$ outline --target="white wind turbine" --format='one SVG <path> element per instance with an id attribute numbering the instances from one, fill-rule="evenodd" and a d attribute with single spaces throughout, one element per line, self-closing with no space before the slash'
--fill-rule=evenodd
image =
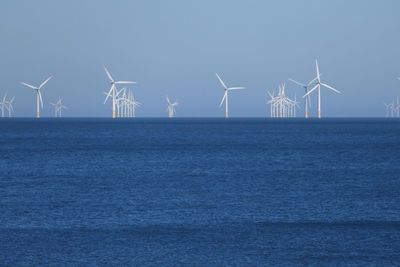
<path id="1" fill-rule="evenodd" d="M 295 80 L 290 78 L 289 81 L 290 81 L 300 86 L 304 89 L 305 94 L 307 94 L 311 85 L 314 83 L 317 78 L 315 78 L 307 84 L 299 82 Z M 309 118 L 309 108 L 311 108 L 311 102 L 310 95 L 308 95 L 305 100 L 305 118 Z"/>
<path id="2" fill-rule="evenodd" d="M 8 111 L 8 117 L 11 117 L 12 113 L 14 113 L 13 105 L 12 104 L 15 98 L 16 97 L 12 97 L 10 100 L 5 102 L 6 107 Z"/>
<path id="3" fill-rule="evenodd" d="M 174 115 L 176 112 L 175 107 L 178 106 L 178 102 L 177 101 L 173 102 L 172 103 L 167 95 L 166 99 L 168 104 L 167 110 L 168 114 L 169 119 L 170 118 L 174 117 Z"/>
<path id="4" fill-rule="evenodd" d="M 62 104 L 62 100 L 59 96 L 59 100 L 55 103 L 52 103 L 50 102 L 51 105 L 54 106 L 55 110 L 55 117 L 62 117 L 62 109 L 67 109 L 67 107 Z"/>
<path id="5" fill-rule="evenodd" d="M 275 97 L 273 92 L 272 95 L 269 91 L 268 93 L 271 99 L 266 103 L 271 105 L 271 109 L 270 111 L 271 117 L 276 118 L 283 118 L 296 117 L 296 108 L 297 108 L 301 109 L 298 104 L 296 95 L 294 100 L 293 100 L 286 96 L 285 91 L 285 84 L 283 84 L 279 86 L 278 91 L 278 95 L 276 96 Z"/>
<path id="6" fill-rule="evenodd" d="M 388 104 L 384 102 L 385 103 L 383 103 L 386 108 L 386 118 L 390 117 L 390 111 L 392 107 L 391 104 Z"/>
<path id="7" fill-rule="evenodd" d="M 131 117 L 136 117 L 136 108 L 138 108 L 141 104 L 140 102 L 136 101 L 135 97 L 132 91 L 130 90 L 128 94 L 128 99 L 130 104 L 129 115 Z"/>
<path id="8" fill-rule="evenodd" d="M 0 103 L 1 109 L 1 114 L 3 118 L 5 115 L 4 109 L 7 108 L 7 103 L 6 99 L 7 97 L 7 93 L 5 93 L 3 97 L 3 99 Z"/>
<path id="9" fill-rule="evenodd" d="M 7 93 L 5 93 L 1 102 L 0 101 L 1 117 L 5 117 L 5 108 L 8 112 L 8 117 L 12 117 L 11 116 L 14 111 L 12 104 L 14 100 L 15 97 L 13 97 L 9 100 L 7 100 Z"/>
<path id="10" fill-rule="evenodd" d="M 62 100 L 63 99 L 59 98 L 59 117 L 62 117 L 62 109 L 69 109 L 67 107 L 62 104 Z"/>
<path id="11" fill-rule="evenodd" d="M 40 105 L 43 109 L 43 102 L 41 92 L 41 90 L 46 83 L 53 77 L 51 76 L 45 80 L 39 87 L 36 87 L 32 85 L 22 82 L 21 83 L 21 84 L 26 86 L 36 91 L 36 118 L 40 118 Z"/>
<path id="12" fill-rule="evenodd" d="M 246 88 L 244 87 L 230 87 L 228 88 L 218 74 L 216 72 L 216 75 L 217 77 L 224 89 L 224 94 L 220 104 L 220 108 L 224 102 L 225 100 L 225 118 L 227 118 L 229 117 L 229 113 L 228 102 L 229 91 L 236 90 L 241 90 Z"/>
<path id="13" fill-rule="evenodd" d="M 54 106 L 55 112 L 54 113 L 54 117 L 58 117 L 58 102 L 54 103 L 50 102 L 51 105 Z"/>
<path id="14" fill-rule="evenodd" d="M 395 117 L 395 104 L 394 99 L 390 104 L 391 117 Z"/>
<path id="15" fill-rule="evenodd" d="M 105 66 L 103 66 L 106 73 L 110 81 L 111 85 L 111 87 L 104 102 L 104 104 L 105 104 L 110 96 L 112 97 L 112 118 L 116 118 L 116 96 L 117 98 L 116 85 L 119 84 L 134 84 L 137 82 L 129 81 L 115 81 Z"/>
<path id="16" fill-rule="evenodd" d="M 337 93 L 342 93 L 333 87 L 321 82 L 320 75 L 321 77 L 320 73 L 318 63 L 316 59 L 316 70 L 317 76 L 314 80 L 316 79 L 316 85 L 307 93 L 303 96 L 303 98 L 307 97 L 309 95 L 314 91 L 317 90 L 318 92 L 318 118 L 321 118 L 321 86 L 322 86 L 331 90 Z"/>

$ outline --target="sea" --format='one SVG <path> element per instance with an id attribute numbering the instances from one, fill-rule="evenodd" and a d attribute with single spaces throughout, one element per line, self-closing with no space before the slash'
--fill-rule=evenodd
<path id="1" fill-rule="evenodd" d="M 72 119 L 0 119 L 0 266 L 293 266 L 400 266 L 400 120 L 390 119 L 282 119 L 240 118 L 234 119 L 198 118 Z"/>

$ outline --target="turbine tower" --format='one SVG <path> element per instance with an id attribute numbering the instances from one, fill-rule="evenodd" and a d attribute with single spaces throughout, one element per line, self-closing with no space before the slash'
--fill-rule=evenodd
<path id="1" fill-rule="evenodd" d="M 170 118 L 174 117 L 174 115 L 176 112 L 175 108 L 178 104 L 178 102 L 177 101 L 173 102 L 172 103 L 167 95 L 166 99 L 168 104 L 167 110 L 168 114 L 169 119 Z"/>
<path id="2" fill-rule="evenodd" d="M 43 102 L 42 97 L 41 90 L 46 83 L 53 77 L 51 76 L 48 78 L 38 87 L 22 82 L 21 83 L 21 84 L 26 86 L 36 91 L 36 118 L 40 118 L 40 105 L 42 109 L 43 107 Z"/>
<path id="3" fill-rule="evenodd" d="M 111 85 L 111 87 L 104 102 L 104 104 L 105 104 L 110 96 L 112 97 L 112 117 L 113 119 L 116 118 L 116 106 L 117 90 L 116 85 L 119 84 L 134 84 L 137 82 L 129 81 L 114 81 L 114 80 L 110 73 L 105 66 L 103 66 L 106 73 L 110 81 Z"/>
<path id="4" fill-rule="evenodd" d="M 244 87 L 230 87 L 228 88 L 218 74 L 216 72 L 216 75 L 222 86 L 224 90 L 224 94 L 220 104 L 220 108 L 224 102 L 225 100 L 225 118 L 228 118 L 229 116 L 229 112 L 228 101 L 229 91 L 236 90 L 241 90 L 246 88 Z"/>
<path id="5" fill-rule="evenodd" d="M 340 94 L 341 92 L 334 88 L 333 87 L 321 82 L 320 75 L 321 77 L 320 73 L 318 63 L 316 59 L 316 69 L 317 77 L 313 80 L 316 80 L 316 85 L 307 93 L 303 96 L 303 98 L 307 97 L 309 95 L 314 91 L 317 90 L 318 94 L 318 118 L 321 118 L 321 86 L 322 86 L 335 92 Z"/>

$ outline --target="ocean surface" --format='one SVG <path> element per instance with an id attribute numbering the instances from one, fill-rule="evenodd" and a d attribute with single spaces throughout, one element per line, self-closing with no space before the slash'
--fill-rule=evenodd
<path id="1" fill-rule="evenodd" d="M 93 119 L 2 119 L 0 123 L 0 266 L 285 266 L 400 266 L 400 121 L 387 119 L 331 119 L 321 120 L 217 119 L 137 119 L 125 120 Z"/>

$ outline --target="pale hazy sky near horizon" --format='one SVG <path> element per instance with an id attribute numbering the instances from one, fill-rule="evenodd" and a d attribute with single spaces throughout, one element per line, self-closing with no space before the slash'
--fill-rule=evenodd
<path id="1" fill-rule="evenodd" d="M 383 1 L 307 0 L 246 1 L 210 0 L 195 1 L 187 0 L 100 1 L 2 0 L 0 4 L 0 95 L 6 92 L 15 96 L 15 116 L 33 117 L 35 105 L 35 96 L 33 91 L 18 83 L 22 81 L 33 84 L 39 84 L 49 76 L 54 75 L 43 91 L 44 107 L 43 115 L 52 117 L 53 111 L 49 103 L 61 96 L 69 109 L 64 112 L 64 116 L 110 116 L 111 103 L 104 105 L 104 91 L 109 90 L 109 83 L 101 65 L 105 64 L 116 79 L 133 80 L 138 83 L 132 87 L 137 98 L 143 105 L 138 111 L 138 116 L 166 116 L 166 95 L 179 101 L 177 116 L 223 117 L 223 109 L 218 106 L 223 93 L 214 72 L 219 73 L 227 84 L 233 86 L 247 86 L 247 91 L 232 92 L 230 99 L 230 115 L 237 117 L 261 117 L 267 115 L 266 90 L 272 90 L 285 81 L 288 95 L 301 98 L 303 91 L 289 82 L 288 77 L 307 82 L 315 76 L 315 58 L 319 62 L 324 81 L 342 91 L 342 96 L 323 90 L 322 101 L 323 116 L 336 117 L 373 117 L 386 115 L 382 101 L 389 101 L 400 95 L 400 82 L 396 79 L 400 74 L 400 1 L 390 0 Z M 316 99 L 313 98 L 312 115 L 316 114 Z"/>

